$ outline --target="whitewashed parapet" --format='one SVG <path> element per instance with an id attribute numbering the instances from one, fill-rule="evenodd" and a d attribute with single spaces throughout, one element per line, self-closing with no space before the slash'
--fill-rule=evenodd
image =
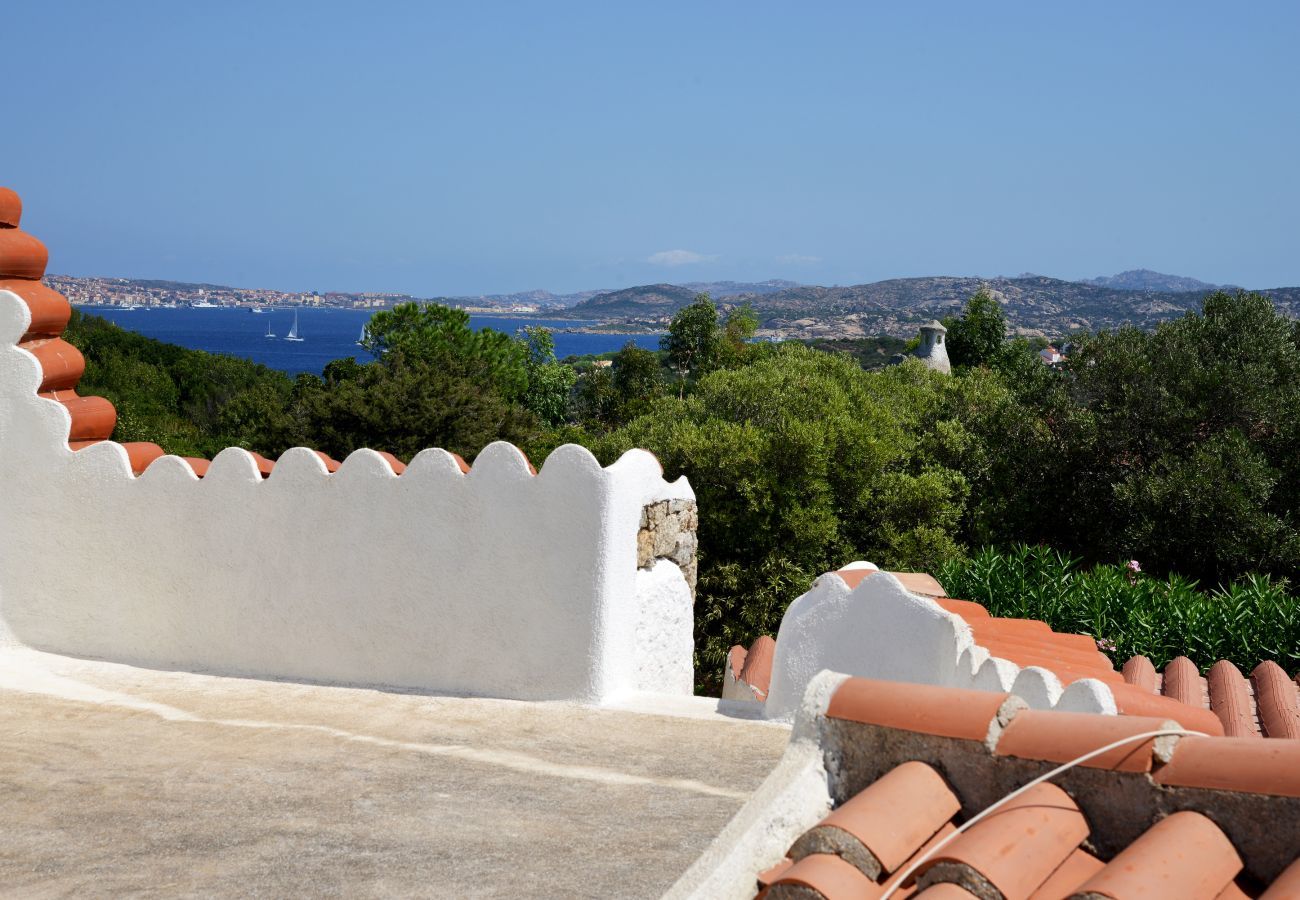
<path id="1" fill-rule="evenodd" d="M 31 325 L 30 309 L 17 294 L 0 289 L 0 638 L 49 651 L 148 666 L 336 683 L 377 685 L 523 699 L 607 700 L 633 690 L 690 693 L 692 589 L 674 558 L 642 569 L 637 540 L 646 507 L 695 501 L 685 478 L 668 484 L 652 454 L 633 450 L 605 469 L 581 446 L 557 448 L 535 476 L 517 448 L 500 442 L 484 449 L 468 474 L 443 450 L 424 450 L 399 477 L 382 455 L 359 449 L 330 475 L 318 455 L 302 447 L 287 452 L 264 480 L 252 455 L 236 447 L 219 453 L 202 479 L 178 457 L 162 457 L 134 476 L 124 447 L 108 440 L 73 453 L 68 444 L 71 416 L 62 404 L 36 396 L 43 375 L 37 357 L 16 345 Z"/>
<path id="2" fill-rule="evenodd" d="M 765 704 L 766 717 L 789 721 L 817 673 L 827 669 L 857 677 L 1013 693 L 1026 700 L 1032 708 L 1115 714 L 1114 695 L 1104 682 L 1089 677 L 1064 687 L 1055 673 L 1037 666 L 1022 668 L 1011 661 L 994 656 L 975 641 L 969 625 L 960 617 L 949 612 L 932 599 L 908 592 L 894 575 L 878 571 L 851 589 L 836 572 L 820 576 L 809 591 L 795 600 L 786 611 L 777 636 L 770 691 Z"/>

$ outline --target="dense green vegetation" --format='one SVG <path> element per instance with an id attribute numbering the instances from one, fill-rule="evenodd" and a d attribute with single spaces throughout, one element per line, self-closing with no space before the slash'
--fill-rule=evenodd
<path id="1" fill-rule="evenodd" d="M 291 394 L 292 381 L 282 373 L 239 358 L 216 355 L 159 342 L 122 329 L 104 319 L 74 311 L 64 337 L 80 349 L 86 358 L 86 370 L 78 390 L 84 394 L 105 396 L 114 402 L 119 413 L 115 439 L 122 441 L 154 441 L 177 455 L 210 456 L 227 446 L 268 449 L 255 442 L 270 420 L 280 418 Z"/>
<path id="2" fill-rule="evenodd" d="M 1146 331 L 1130 327 L 1072 338 L 1066 364 L 1046 367 L 1025 340 L 1006 341 L 1002 305 L 979 293 L 947 324 L 954 376 L 934 374 L 916 362 L 867 370 L 853 354 L 750 342 L 758 320 L 744 305 L 724 315 L 703 295 L 677 313 L 658 353 L 628 345 L 601 365 L 556 361 L 548 333 L 534 328 L 522 339 L 470 329 L 464 312 L 438 307 L 402 307 L 374 316 L 367 337 L 375 362 L 337 361 L 322 374 L 293 379 L 249 363 L 158 344 L 82 316 L 68 333 L 90 360 L 85 387 L 114 399 L 123 413 L 118 439 L 156 441 L 174 452 L 206 454 L 231 443 L 273 455 L 299 443 L 340 457 L 369 445 L 407 457 L 427 446 L 443 446 L 469 458 L 494 438 L 514 441 L 539 463 L 560 442 L 584 443 L 606 464 L 632 446 L 653 450 L 671 478 L 686 474 L 700 500 L 699 673 L 706 689 L 718 676 L 727 647 L 775 630 L 786 605 L 818 574 L 856 558 L 943 574 L 950 592 L 970 594 L 1000 612 L 1045 618 L 1061 629 L 1086 631 L 1159 661 L 1184 652 L 1205 663 L 1224 655 L 1247 668 L 1264 658 L 1297 657 L 1296 607 L 1284 588 L 1300 569 L 1300 454 L 1300 329 L 1260 295 L 1217 293 L 1200 310 Z M 970 548 L 1045 545 L 1069 556 L 1050 565 L 1019 550 L 1023 575 L 1003 577 L 988 552 L 966 559 Z M 1151 574 L 1119 593 L 1115 564 L 1131 558 Z M 1181 578 L 1195 579 L 1212 590 L 1197 593 Z"/>
<path id="3" fill-rule="evenodd" d="M 1181 654 L 1204 666 L 1220 659 L 1228 659 L 1247 674 L 1262 660 L 1272 659 L 1291 672 L 1300 660 L 1300 603 L 1286 592 L 1285 585 L 1258 574 L 1209 590 L 1176 574 L 1153 578 L 1119 563 L 1085 568 L 1078 559 L 1046 547 L 1021 545 L 1004 552 L 985 548 L 968 559 L 948 561 L 935 573 L 948 591 L 984 604 L 992 615 L 1041 619 L 1060 632 L 1091 634 L 1118 664 L 1135 655 L 1147 655 L 1158 668 Z"/>

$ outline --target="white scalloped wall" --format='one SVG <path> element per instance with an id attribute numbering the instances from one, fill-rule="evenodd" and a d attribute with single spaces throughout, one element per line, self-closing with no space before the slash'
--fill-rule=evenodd
<path id="1" fill-rule="evenodd" d="M 1115 714 L 1116 708 L 1111 690 L 1098 679 L 1082 679 L 1064 687 L 1054 672 L 1038 667 L 1023 668 L 977 645 L 966 622 L 931 600 L 908 592 L 896 578 L 884 572 L 865 579 L 853 590 L 834 572 L 820 577 L 809 591 L 794 601 L 785 613 L 777 636 L 770 691 L 765 706 L 766 717 L 788 721 L 799 707 L 806 689 L 820 671 L 829 670 L 859 677 L 1012 693 L 1024 699 L 1032 708 Z"/>
<path id="2" fill-rule="evenodd" d="M 603 701 L 632 690 L 691 693 L 690 590 L 676 566 L 656 566 L 652 576 L 638 573 L 636 542 L 642 507 L 659 499 L 694 499 L 685 478 L 669 485 L 653 455 L 633 450 L 604 470 L 587 450 L 573 445 L 557 448 L 534 477 L 520 451 L 502 442 L 485 448 L 467 475 L 444 450 L 425 450 L 397 477 L 383 457 L 367 449 L 354 452 L 332 476 L 311 450 L 291 449 L 264 480 L 249 453 L 234 447 L 219 454 L 201 481 L 181 459 L 165 456 L 135 478 L 123 447 L 108 441 L 73 453 L 66 442 L 71 418 L 61 405 L 35 396 L 41 370 L 34 356 L 15 346 L 31 320 L 26 304 L 14 294 L 0 290 L 0 638 L 40 649 L 146 666 L 335 683 L 377 685 L 522 699 Z"/>

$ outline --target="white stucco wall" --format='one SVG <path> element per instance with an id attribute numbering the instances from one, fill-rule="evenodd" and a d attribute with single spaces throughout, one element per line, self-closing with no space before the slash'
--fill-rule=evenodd
<path id="1" fill-rule="evenodd" d="M 1096 679 L 1079 680 L 1064 688 L 1055 673 L 1039 667 L 1022 668 L 976 644 L 967 623 L 932 600 L 909 593 L 895 577 L 883 572 L 865 579 L 853 590 L 834 572 L 820 577 L 809 591 L 794 601 L 785 613 L 777 637 L 771 685 L 764 712 L 770 719 L 791 720 L 814 676 L 827 669 L 857 677 L 1016 693 L 1034 708 L 1115 714 L 1114 698 L 1106 684 Z"/>
<path id="2" fill-rule="evenodd" d="M 106 442 L 73 454 L 66 443 L 71 418 L 61 405 L 35 396 L 41 373 L 35 357 L 14 346 L 29 324 L 28 307 L 13 293 L 0 290 L 0 638 L 55 652 L 148 666 L 337 683 L 381 685 L 522 699 L 606 700 L 634 690 L 691 693 L 690 591 L 676 566 L 637 570 L 637 533 L 644 504 L 694 496 L 684 478 L 669 485 L 653 455 L 634 450 L 604 470 L 583 447 L 561 446 L 533 477 L 520 451 L 502 442 L 485 448 L 468 475 L 442 450 L 423 451 L 399 478 L 378 453 L 357 450 L 334 475 L 306 448 L 288 451 L 264 481 L 249 454 L 237 448 L 221 452 L 201 481 L 180 458 L 164 457 L 135 478 L 121 446 Z M 652 608 L 666 615 L 656 626 L 646 624 Z"/>
<path id="3" fill-rule="evenodd" d="M 664 896 L 664 900 L 748 900 L 754 896 L 757 874 L 781 861 L 795 838 L 829 814 L 832 806 L 822 731 L 826 710 L 835 691 L 849 676 L 827 671 L 815 675 L 792 715 L 793 727 L 789 743 L 776 767 L 703 853 Z"/>

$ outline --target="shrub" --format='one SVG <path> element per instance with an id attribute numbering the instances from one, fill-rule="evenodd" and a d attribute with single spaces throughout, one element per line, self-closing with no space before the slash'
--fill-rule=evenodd
<path id="1" fill-rule="evenodd" d="M 1101 565 L 1085 569 L 1076 558 L 1047 547 L 1020 545 L 1004 552 L 986 548 L 966 560 L 949 560 L 935 573 L 950 595 L 983 603 L 992 615 L 1043 620 L 1057 631 L 1087 634 L 1101 640 L 1117 665 L 1136 655 L 1146 655 L 1159 668 L 1181 654 L 1204 667 L 1226 658 L 1247 674 L 1260 662 L 1272 659 L 1290 671 L 1300 662 L 1300 601 L 1288 593 L 1288 583 L 1253 574 L 1224 587 L 1205 591 L 1194 581 L 1173 574 L 1160 579 L 1133 572 L 1125 565 Z"/>

